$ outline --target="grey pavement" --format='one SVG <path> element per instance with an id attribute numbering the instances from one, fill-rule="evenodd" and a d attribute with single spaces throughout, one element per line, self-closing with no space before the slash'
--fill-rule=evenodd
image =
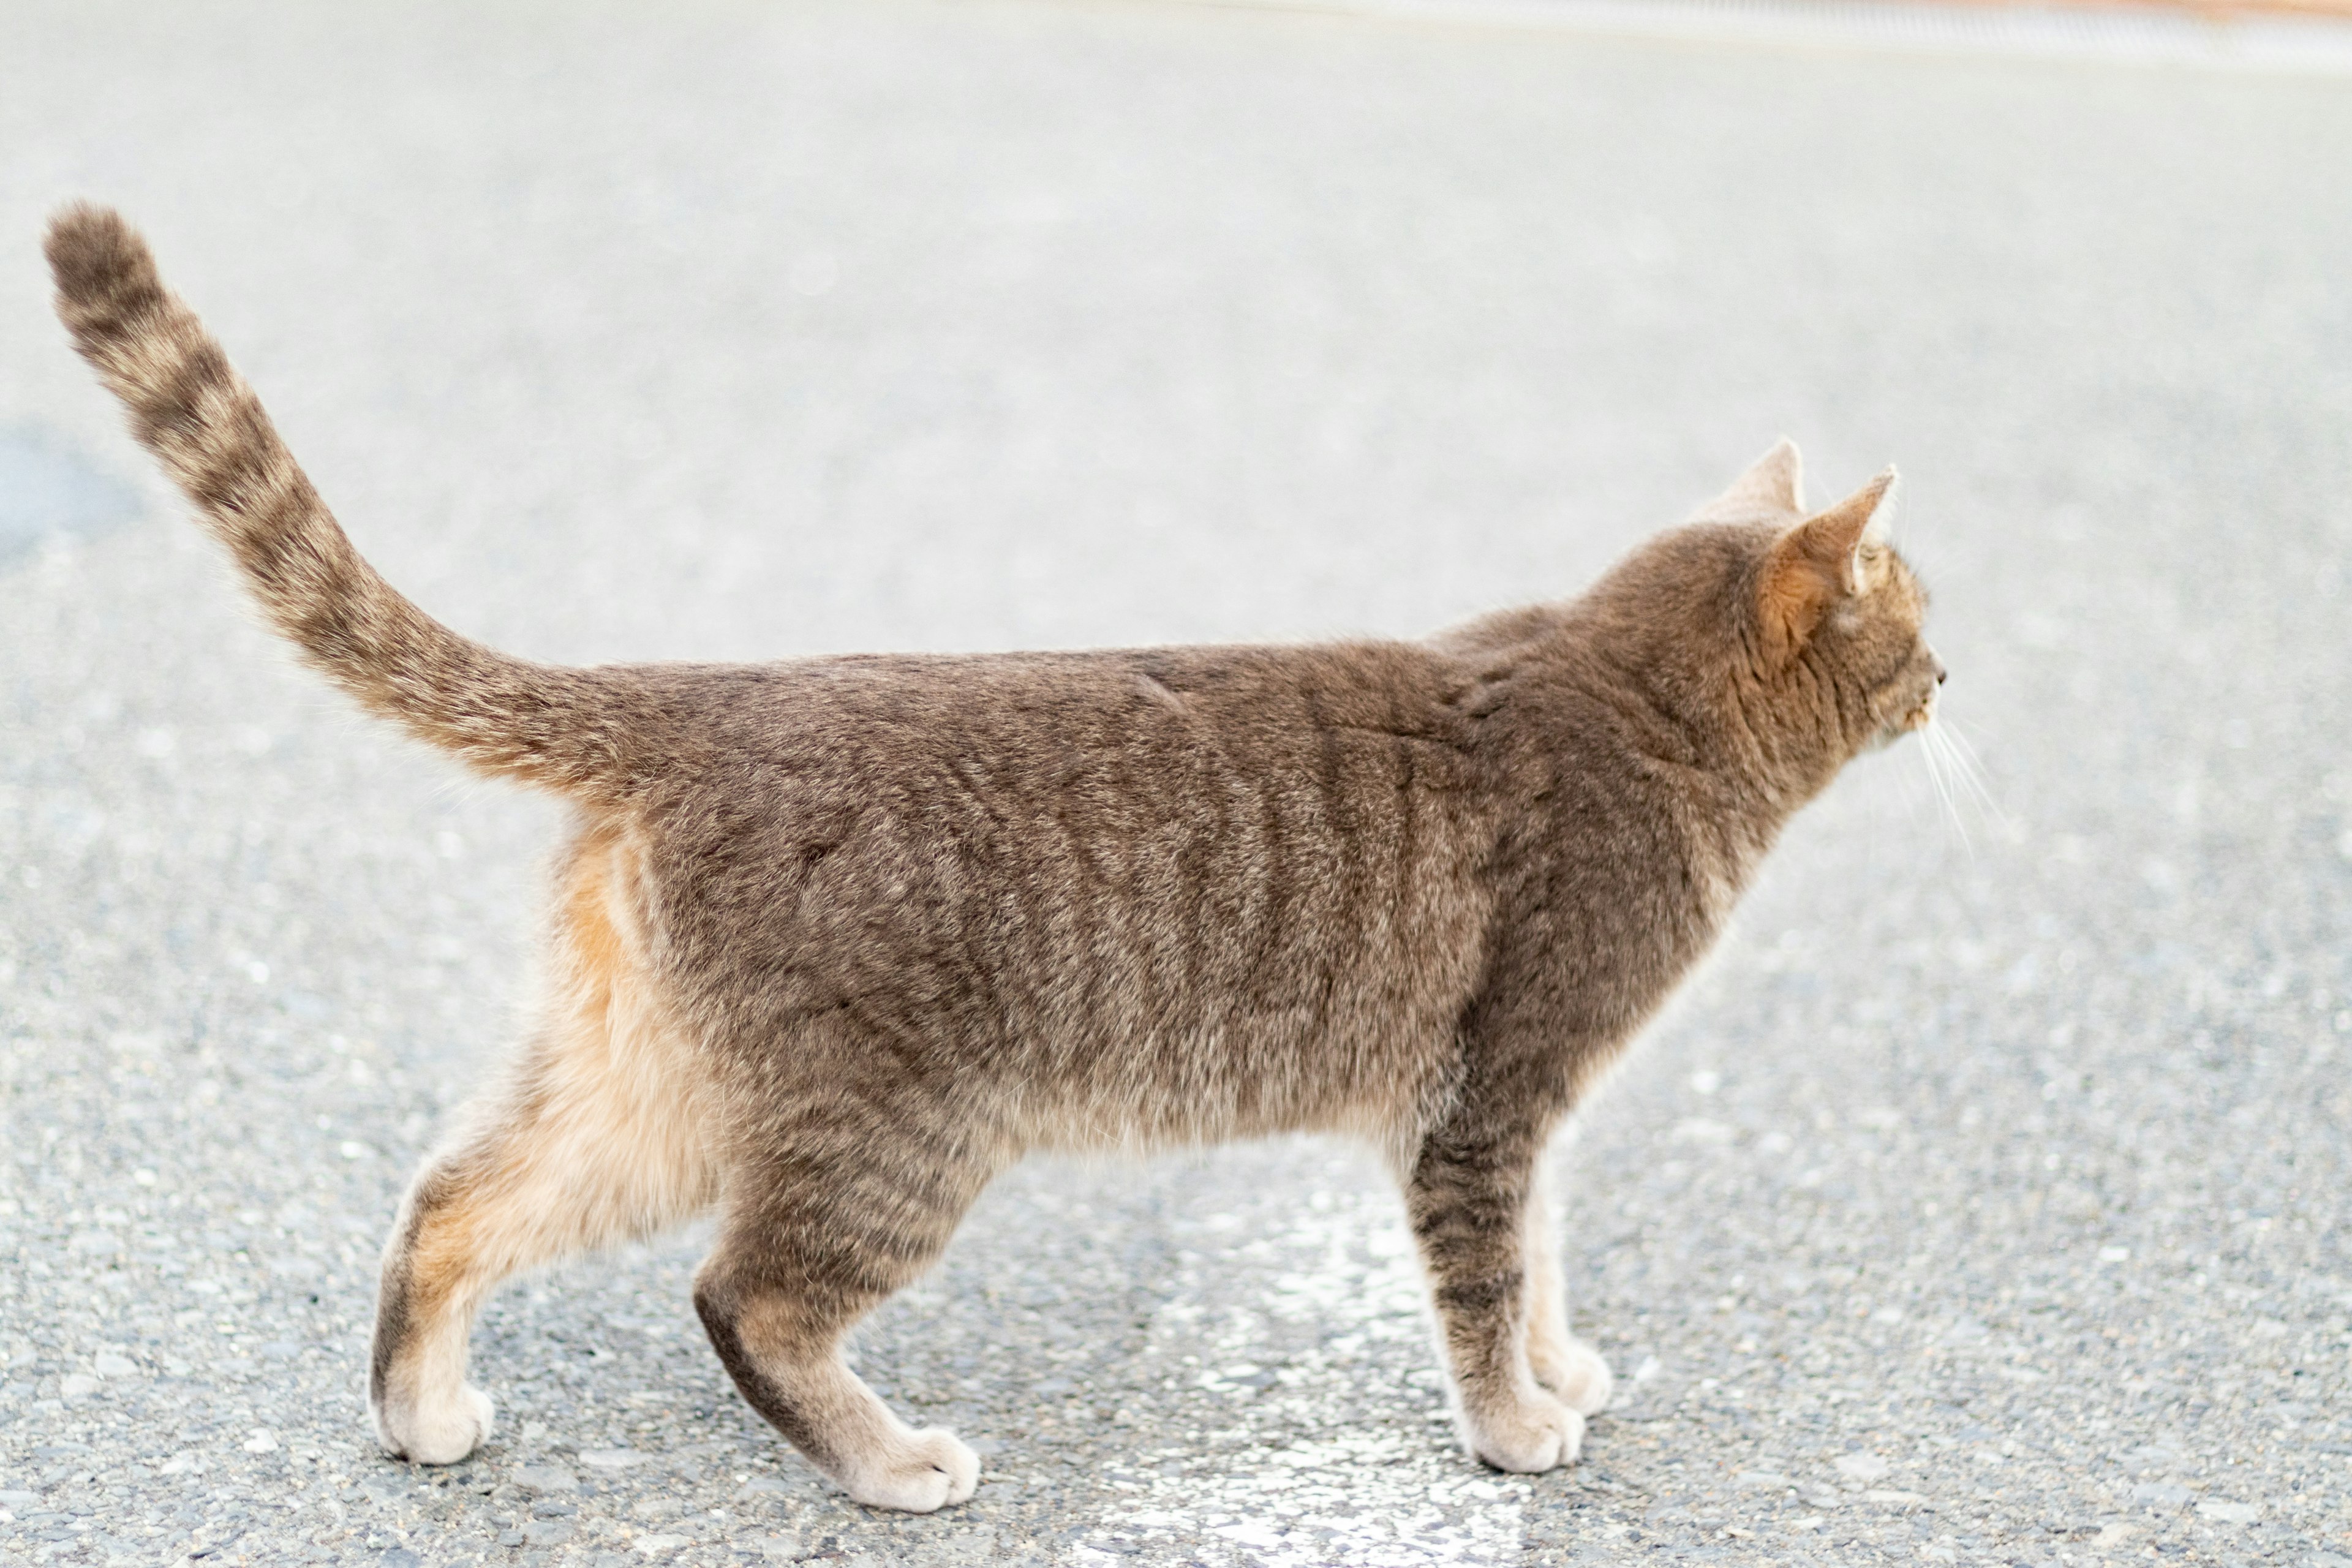
<path id="1" fill-rule="evenodd" d="M 0 17 L 0 1563 L 2352 1563 L 2352 86 L 2340 79 L 1817 47 L 1611 40 L 1556 28 L 1132 4 L 142 5 L 11 0 Z M 736 1398 L 690 1314 L 691 1235 L 517 1284 L 485 1313 L 476 1359 L 502 1425 L 479 1458 L 429 1472 L 380 1458 L 359 1417 L 373 1258 L 404 1176 L 528 1004 L 537 885 L 561 821 L 357 718 L 257 631 L 51 322 L 35 242 L 48 207 L 85 194 L 122 205 L 247 370 L 363 549 L 429 609 L 506 647 L 563 660 L 1419 633 L 1498 604 L 1568 592 L 1787 431 L 1826 491 L 1898 460 L 1955 722 L 1979 750 L 1995 805 L 1941 810 L 1915 747 L 1861 764 L 1796 826 L 1717 959 L 1600 1098 L 1564 1161 L 1573 1313 L 1624 1380 L 1578 1468 L 1535 1479 L 1481 1472 L 1452 1448 L 1396 1204 L 1361 1154 L 1301 1141 L 1158 1163 L 1024 1166 L 987 1196 L 937 1276 L 874 1321 L 861 1365 L 905 1413 L 955 1426 L 985 1458 L 972 1504 L 919 1521 L 850 1506 Z"/>

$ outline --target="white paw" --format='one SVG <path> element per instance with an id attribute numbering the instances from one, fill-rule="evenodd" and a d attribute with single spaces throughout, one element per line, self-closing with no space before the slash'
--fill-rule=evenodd
<path id="1" fill-rule="evenodd" d="M 977 1456 L 951 1434 L 940 1427 L 895 1434 L 888 1447 L 845 1466 L 841 1479 L 854 1500 L 870 1506 L 915 1512 L 929 1512 L 967 1500 L 976 1489 L 979 1469 Z"/>
<path id="2" fill-rule="evenodd" d="M 1545 1392 L 1537 1389 L 1526 1394 L 1515 1408 L 1490 1409 L 1464 1417 L 1465 1443 L 1474 1458 L 1501 1469 L 1522 1473 L 1538 1473 L 1574 1462 L 1579 1456 L 1585 1423 L 1582 1414 Z"/>
<path id="3" fill-rule="evenodd" d="M 1593 1347 L 1572 1338 L 1548 1351 L 1530 1352 L 1536 1377 L 1544 1386 L 1581 1415 L 1591 1415 L 1606 1408 L 1613 1394 L 1613 1375 L 1605 1359 Z"/>
<path id="4" fill-rule="evenodd" d="M 437 1399 L 401 1401 L 371 1409 L 380 1443 L 391 1455 L 422 1464 L 451 1464 L 466 1458 L 488 1439 L 493 1427 L 494 1404 L 485 1393 L 469 1385 L 463 1385 Z"/>

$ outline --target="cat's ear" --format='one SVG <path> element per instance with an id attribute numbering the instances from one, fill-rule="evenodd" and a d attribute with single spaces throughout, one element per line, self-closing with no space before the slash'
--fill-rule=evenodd
<path id="1" fill-rule="evenodd" d="M 1794 657 L 1810 640 L 1832 605 L 1842 599 L 1862 597 L 1871 590 L 1876 574 L 1874 569 L 1891 525 L 1898 476 L 1892 465 L 1847 499 L 1788 528 L 1769 548 L 1759 588 L 1759 608 L 1767 649 L 1780 663 Z"/>
<path id="2" fill-rule="evenodd" d="M 1801 516 L 1803 512 L 1801 459 L 1795 443 L 1784 436 L 1719 496 L 1694 513 L 1691 521 L 1752 521 L 1760 518 Z"/>

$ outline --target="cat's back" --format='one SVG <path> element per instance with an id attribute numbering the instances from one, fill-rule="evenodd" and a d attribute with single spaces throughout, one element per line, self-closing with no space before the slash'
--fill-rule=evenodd
<path id="1" fill-rule="evenodd" d="M 1303 647 L 1212 647 L 962 656 L 882 655 L 688 672 L 672 700 L 679 767 L 652 795 L 654 811 L 688 814 L 723 801 L 730 814 L 843 805 L 879 819 L 927 826 L 999 853 L 1017 847 L 994 840 L 1011 823 L 1050 820 L 1080 834 L 1114 828 L 1132 836 L 1217 826 L 1213 804 L 1240 795 L 1339 825 L 1361 826 L 1381 793 L 1472 793 L 1482 779 L 1478 723 L 1459 700 L 1466 680 L 1454 658 L 1418 644 L 1368 642 Z"/>

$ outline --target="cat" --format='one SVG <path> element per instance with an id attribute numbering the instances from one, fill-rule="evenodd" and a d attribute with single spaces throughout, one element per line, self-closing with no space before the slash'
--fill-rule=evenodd
<path id="1" fill-rule="evenodd" d="M 1302 1130 L 1368 1140 L 1396 1176 L 1428 1279 L 1461 1441 L 1478 1461 L 1527 1473 L 1570 1463 L 1612 1385 L 1605 1360 L 1570 1333 L 1539 1163 L 1549 1138 L 1706 948 L 1785 822 L 1857 754 L 1927 723 L 1946 671 L 1921 636 L 1926 595 L 1887 538 L 1895 470 L 1822 511 L 1804 508 L 1798 451 L 1783 439 L 1688 523 L 1650 538 L 1580 596 L 1491 616 L 1424 641 L 553 668 L 499 655 L 430 620 L 363 562 L 277 436 L 259 404 L 119 216 L 84 205 L 56 216 L 46 246 L 72 339 L 241 570 L 271 623 L 345 691 L 482 772 L 542 787 L 573 803 L 578 824 L 556 875 L 548 999 L 506 1075 L 425 1165 L 404 1199 L 383 1261 L 367 1400 L 383 1447 L 416 1463 L 461 1460 L 490 1433 L 491 1401 L 465 1380 L 472 1316 L 504 1277 L 716 1212 L 693 1304 L 746 1401 L 859 1503 L 925 1512 L 971 1497 L 979 1466 L 955 1436 L 901 1424 L 842 1359 L 851 1325 L 934 1262 L 982 1188 L 1030 1150 L 1164 1150 Z"/>

